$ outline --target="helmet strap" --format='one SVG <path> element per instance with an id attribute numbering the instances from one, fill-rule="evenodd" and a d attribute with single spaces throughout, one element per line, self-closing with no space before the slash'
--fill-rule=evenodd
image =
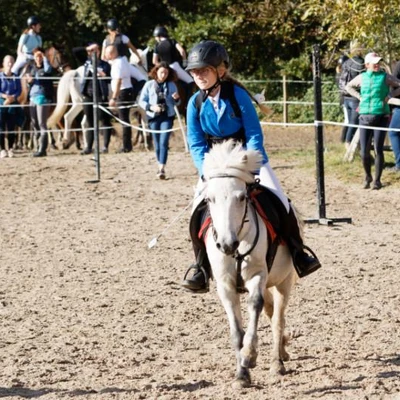
<path id="1" fill-rule="evenodd" d="M 203 102 L 207 99 L 211 92 L 219 86 L 221 85 L 221 81 L 219 77 L 217 77 L 217 81 L 209 88 L 204 90 L 203 101 Z"/>

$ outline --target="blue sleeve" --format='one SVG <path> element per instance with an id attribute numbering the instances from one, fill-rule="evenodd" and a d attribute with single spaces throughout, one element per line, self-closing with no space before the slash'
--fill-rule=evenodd
<path id="1" fill-rule="evenodd" d="M 149 88 L 152 82 L 153 81 L 148 81 L 143 87 L 141 92 L 140 95 L 139 101 L 139 105 L 143 110 L 148 111 L 150 111 L 146 109 L 149 103 Z"/>
<path id="2" fill-rule="evenodd" d="M 246 148 L 259 151 L 263 156 L 263 163 L 268 163 L 268 157 L 263 144 L 263 133 L 256 110 L 253 104 L 252 100 L 248 94 L 245 90 L 235 85 L 235 96 L 238 103 L 240 107 L 242 115 L 242 123 L 245 131 L 246 143 Z"/>
<path id="3" fill-rule="evenodd" d="M 45 57 L 43 57 L 43 61 L 44 71 L 46 73 L 51 73 L 52 71 L 52 67 L 47 58 Z"/>
<path id="4" fill-rule="evenodd" d="M 190 151 L 193 161 L 197 169 L 200 176 L 202 175 L 202 168 L 204 159 L 204 155 L 208 152 L 208 147 L 206 139 L 205 133 L 202 129 L 199 118 L 198 111 L 195 104 L 195 100 L 197 96 L 201 92 L 197 92 L 190 98 L 187 109 L 187 138 Z"/>

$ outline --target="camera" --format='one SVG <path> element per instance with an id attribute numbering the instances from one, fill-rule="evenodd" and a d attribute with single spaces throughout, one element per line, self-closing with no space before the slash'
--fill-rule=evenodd
<path id="1" fill-rule="evenodd" d="M 157 104 L 160 108 L 162 110 L 158 113 L 161 114 L 166 113 L 167 110 L 165 98 L 165 94 L 163 92 L 159 92 L 158 95 L 157 100 Z"/>

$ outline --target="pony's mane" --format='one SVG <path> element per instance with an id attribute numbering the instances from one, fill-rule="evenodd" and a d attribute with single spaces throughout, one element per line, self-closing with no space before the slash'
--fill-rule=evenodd
<path id="1" fill-rule="evenodd" d="M 209 179 L 213 177 L 231 175 L 241 179 L 248 183 L 254 182 L 254 175 L 261 166 L 263 157 L 259 151 L 253 150 L 245 150 L 240 143 L 238 143 L 231 139 L 220 144 L 215 144 L 212 148 L 209 153 L 206 154 L 203 167 L 204 178 Z"/>

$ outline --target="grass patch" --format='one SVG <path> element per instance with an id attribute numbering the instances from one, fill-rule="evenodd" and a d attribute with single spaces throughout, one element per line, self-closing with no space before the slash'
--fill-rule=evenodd
<path id="1" fill-rule="evenodd" d="M 345 183 L 354 184 L 361 184 L 364 178 L 364 173 L 359 152 L 357 151 L 353 162 L 344 162 L 343 159 L 345 152 L 343 143 L 325 144 L 324 159 L 324 164 L 325 176 L 332 176 L 340 180 Z M 302 149 L 281 149 L 268 152 L 274 154 L 272 158 L 278 158 L 290 161 L 296 160 L 297 168 L 302 168 L 308 171 L 315 171 L 316 167 L 315 147 L 306 147 Z M 390 172 L 384 169 L 381 180 L 385 186 L 390 186 L 400 190 L 400 173 Z M 385 157 L 385 168 L 394 166 L 394 157 L 392 151 L 384 151 Z M 372 174 L 374 174 L 374 165 L 372 168 Z"/>

